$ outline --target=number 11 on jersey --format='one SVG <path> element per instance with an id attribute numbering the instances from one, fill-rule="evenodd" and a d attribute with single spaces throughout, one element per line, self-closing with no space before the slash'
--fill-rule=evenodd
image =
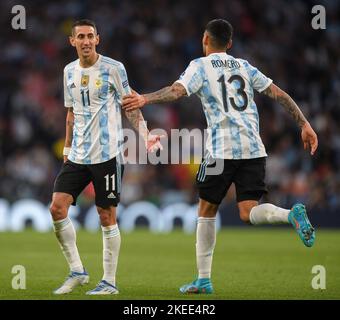
<path id="1" fill-rule="evenodd" d="M 104 178 L 105 178 L 106 182 L 106 191 L 110 191 L 110 179 L 112 182 L 112 187 L 111 191 L 115 191 L 115 174 L 114 174 L 110 177 L 108 173 Z"/>
<path id="2" fill-rule="evenodd" d="M 89 90 L 81 90 L 82 102 L 84 107 L 86 106 L 85 99 L 85 95 L 86 93 L 87 101 L 87 106 L 90 106 L 90 103 Z"/>

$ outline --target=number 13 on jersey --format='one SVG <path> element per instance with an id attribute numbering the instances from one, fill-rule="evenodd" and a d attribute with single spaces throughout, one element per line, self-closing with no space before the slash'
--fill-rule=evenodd
<path id="1" fill-rule="evenodd" d="M 237 95 L 241 95 L 243 102 L 243 104 L 239 106 L 235 103 L 235 98 L 233 97 L 229 97 L 229 101 L 231 105 L 235 110 L 239 111 L 243 111 L 247 108 L 248 104 L 248 97 L 245 91 L 244 92 L 245 86 L 245 82 L 243 78 L 239 75 L 232 75 L 228 80 L 227 82 L 231 84 L 235 81 L 239 82 L 240 87 L 237 90 Z M 227 98 L 228 93 L 225 81 L 225 77 L 223 74 L 217 81 L 221 84 L 222 94 L 223 104 L 225 112 L 228 112 L 228 102 Z"/>

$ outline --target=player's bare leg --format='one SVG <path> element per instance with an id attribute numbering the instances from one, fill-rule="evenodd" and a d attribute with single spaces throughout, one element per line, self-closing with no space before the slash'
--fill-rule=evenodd
<path id="1" fill-rule="evenodd" d="M 192 283 L 183 286 L 179 289 L 183 293 L 212 293 L 213 289 L 210 278 L 211 278 L 211 272 L 213 253 L 216 242 L 216 214 L 218 209 L 218 205 L 209 202 L 202 199 L 199 202 L 198 217 L 196 235 L 196 257 L 198 273 L 198 278 Z"/>
<path id="2" fill-rule="evenodd" d="M 68 214 L 68 210 L 71 205 L 73 201 L 73 197 L 70 194 L 58 192 L 54 192 L 52 198 L 52 202 L 50 206 L 50 211 L 54 222 L 57 221 L 67 218 Z"/>
<path id="3" fill-rule="evenodd" d="M 307 247 L 311 247 L 314 243 L 315 239 L 315 233 L 314 229 L 309 221 L 304 205 L 300 204 L 295 204 L 291 210 L 281 208 L 269 203 L 266 203 L 258 205 L 258 202 L 253 200 L 245 200 L 238 203 L 240 217 L 242 221 L 255 225 L 266 224 L 282 224 L 284 223 L 293 225 L 302 241 Z"/>
<path id="4" fill-rule="evenodd" d="M 105 208 L 97 207 L 100 219 L 103 236 L 103 267 L 104 273 L 102 279 L 98 284 L 93 290 L 87 292 L 87 294 L 92 295 L 100 295 L 117 294 L 119 293 L 116 284 L 115 278 L 117 266 L 120 247 L 121 241 L 120 232 L 117 224 L 116 217 L 116 207 L 112 206 Z"/>
<path id="5" fill-rule="evenodd" d="M 70 273 L 62 286 L 54 291 L 55 294 L 64 294 L 69 293 L 77 286 L 85 284 L 89 282 L 89 277 L 82 264 L 76 244 L 76 233 L 72 222 L 68 216 L 68 210 L 73 201 L 73 197 L 69 194 L 56 192 L 57 193 L 53 193 L 52 203 L 50 207 L 50 211 L 53 219 L 53 225 L 56 236 L 59 242 L 60 246 L 70 268 Z"/>
<path id="6" fill-rule="evenodd" d="M 238 201 L 239 215 L 241 220 L 246 223 L 250 223 L 250 213 L 253 208 L 257 206 L 258 206 L 258 201 L 252 200 L 247 200 L 239 202 Z"/>

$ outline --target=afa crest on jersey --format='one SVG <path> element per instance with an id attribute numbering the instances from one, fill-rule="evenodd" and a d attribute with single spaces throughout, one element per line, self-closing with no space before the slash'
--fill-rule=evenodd
<path id="1" fill-rule="evenodd" d="M 95 84 L 96 88 L 100 88 L 101 87 L 103 83 L 101 78 L 99 78 L 95 80 Z"/>
<path id="2" fill-rule="evenodd" d="M 89 82 L 89 75 L 82 75 L 81 78 L 81 86 L 85 87 L 88 86 Z"/>

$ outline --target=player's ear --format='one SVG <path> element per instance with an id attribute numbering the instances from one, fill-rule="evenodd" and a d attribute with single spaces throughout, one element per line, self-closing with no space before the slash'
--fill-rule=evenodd
<path id="1" fill-rule="evenodd" d="M 100 37 L 98 33 L 96 36 L 96 45 L 98 45 L 100 41 Z"/>
<path id="2" fill-rule="evenodd" d="M 69 36 L 69 41 L 72 46 L 75 47 L 75 38 L 73 36 Z"/>
<path id="3" fill-rule="evenodd" d="M 204 46 L 207 46 L 209 41 L 209 36 L 207 32 L 204 32 L 204 33 L 203 37 L 202 42 Z"/>
<path id="4" fill-rule="evenodd" d="M 227 45 L 227 50 L 229 50 L 232 46 L 232 40 L 229 40 L 229 41 Z"/>

